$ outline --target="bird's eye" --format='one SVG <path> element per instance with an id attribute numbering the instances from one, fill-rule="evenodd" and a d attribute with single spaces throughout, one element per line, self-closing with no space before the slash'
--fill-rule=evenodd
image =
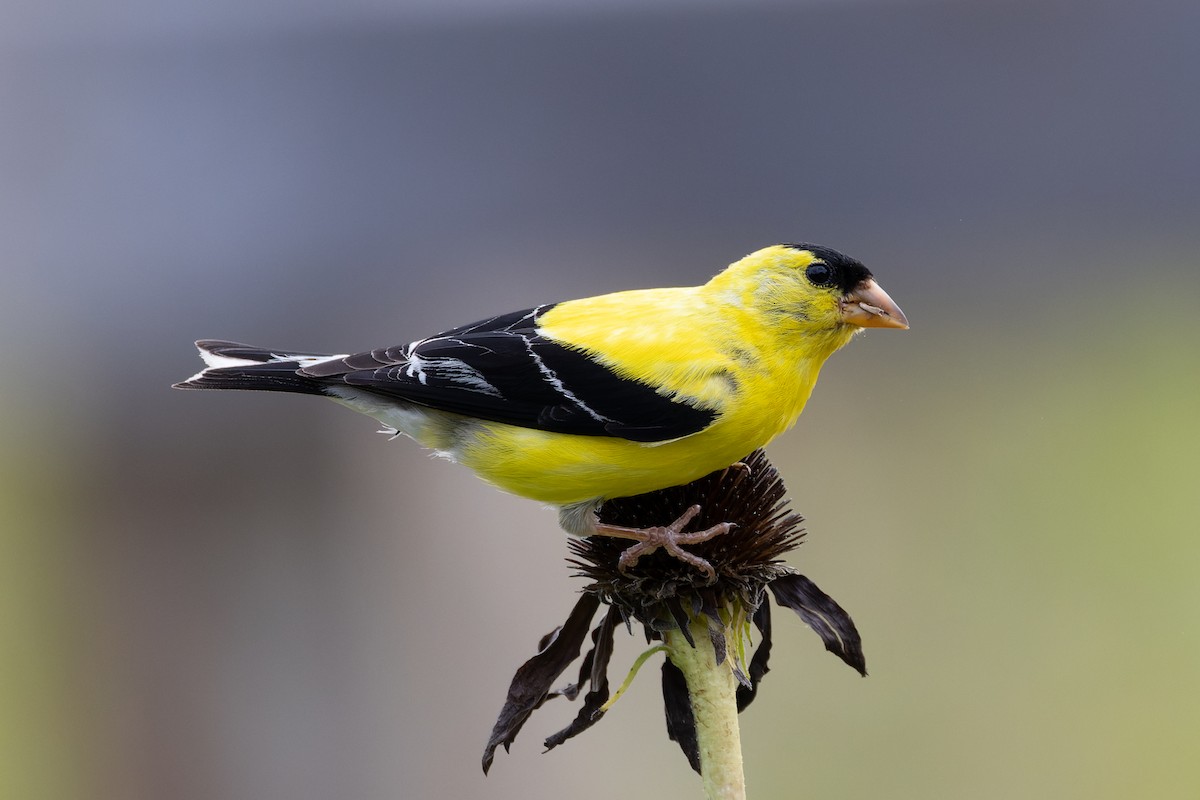
<path id="1" fill-rule="evenodd" d="M 805 272 L 806 276 L 810 282 L 817 286 L 827 286 L 833 284 L 833 273 L 829 266 L 823 263 L 818 262 L 812 264 L 807 267 Z"/>

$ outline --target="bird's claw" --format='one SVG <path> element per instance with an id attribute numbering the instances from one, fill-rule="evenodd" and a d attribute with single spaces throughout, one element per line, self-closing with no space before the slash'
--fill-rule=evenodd
<path id="1" fill-rule="evenodd" d="M 719 523 L 704 530 L 684 533 L 683 529 L 698 515 L 701 509 L 700 505 L 693 505 L 670 525 L 645 528 L 631 528 L 602 524 L 597 525 L 596 534 L 638 540 L 635 544 L 623 551 L 618 560 L 618 569 L 623 573 L 634 567 L 640 558 L 662 549 L 675 558 L 692 566 L 706 575 L 710 584 L 716 580 L 716 572 L 708 561 L 682 549 L 681 545 L 690 545 L 700 543 L 727 532 L 734 526 L 730 522 Z"/>

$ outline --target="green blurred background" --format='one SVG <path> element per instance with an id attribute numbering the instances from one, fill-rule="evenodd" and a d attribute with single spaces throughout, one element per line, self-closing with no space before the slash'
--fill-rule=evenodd
<path id="1" fill-rule="evenodd" d="M 1200 350 L 1194 320 L 1200 305 L 1200 7 L 1195 2 L 985 2 L 639 3 L 611 0 L 468 2 L 14 2 L 0 14 L 0 797 L 29 799 L 648 798 L 696 796 L 699 785 L 665 732 L 653 670 L 588 734 L 545 756 L 539 742 L 575 714 L 569 703 L 544 708 L 485 780 L 477 761 L 513 670 L 572 605 L 575 590 L 552 512 L 499 493 L 404 441 L 387 443 L 370 421 L 308 398 L 171 392 L 168 386 L 199 368 L 190 340 L 212 336 L 301 349 L 345 351 L 398 343 L 495 312 L 617 289 L 699 282 L 742 254 L 779 240 L 819 241 L 865 260 L 914 323 L 910 333 L 871 332 L 834 358 L 798 428 L 770 448 L 811 533 L 792 561 L 855 615 L 872 675 L 863 680 L 828 655 L 797 619 L 778 617 L 773 669 L 743 722 L 751 796 L 845 798 L 1200 798 Z M 641 642 L 624 636 L 612 670 L 622 674 Z"/>

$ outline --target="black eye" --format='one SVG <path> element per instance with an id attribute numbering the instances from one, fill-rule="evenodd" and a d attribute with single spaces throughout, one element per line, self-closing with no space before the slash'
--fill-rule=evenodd
<path id="1" fill-rule="evenodd" d="M 817 262 L 807 266 L 805 273 L 808 280 L 817 286 L 828 286 L 833 284 L 833 273 L 829 266 L 823 263 Z"/>

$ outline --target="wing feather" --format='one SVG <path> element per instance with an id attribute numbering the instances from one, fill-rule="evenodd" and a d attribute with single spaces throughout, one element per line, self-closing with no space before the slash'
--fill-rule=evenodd
<path id="1" fill-rule="evenodd" d="M 332 383 L 340 382 L 377 394 L 434 408 L 518 426 L 563 433 L 617 437 L 642 442 L 660 442 L 700 432 L 714 421 L 716 413 L 661 394 L 648 384 L 624 378 L 582 351 L 559 343 L 538 333 L 538 318 L 554 306 L 546 305 L 472 323 L 402 346 L 380 349 L 319 363 L 299 370 L 302 374 Z"/>

